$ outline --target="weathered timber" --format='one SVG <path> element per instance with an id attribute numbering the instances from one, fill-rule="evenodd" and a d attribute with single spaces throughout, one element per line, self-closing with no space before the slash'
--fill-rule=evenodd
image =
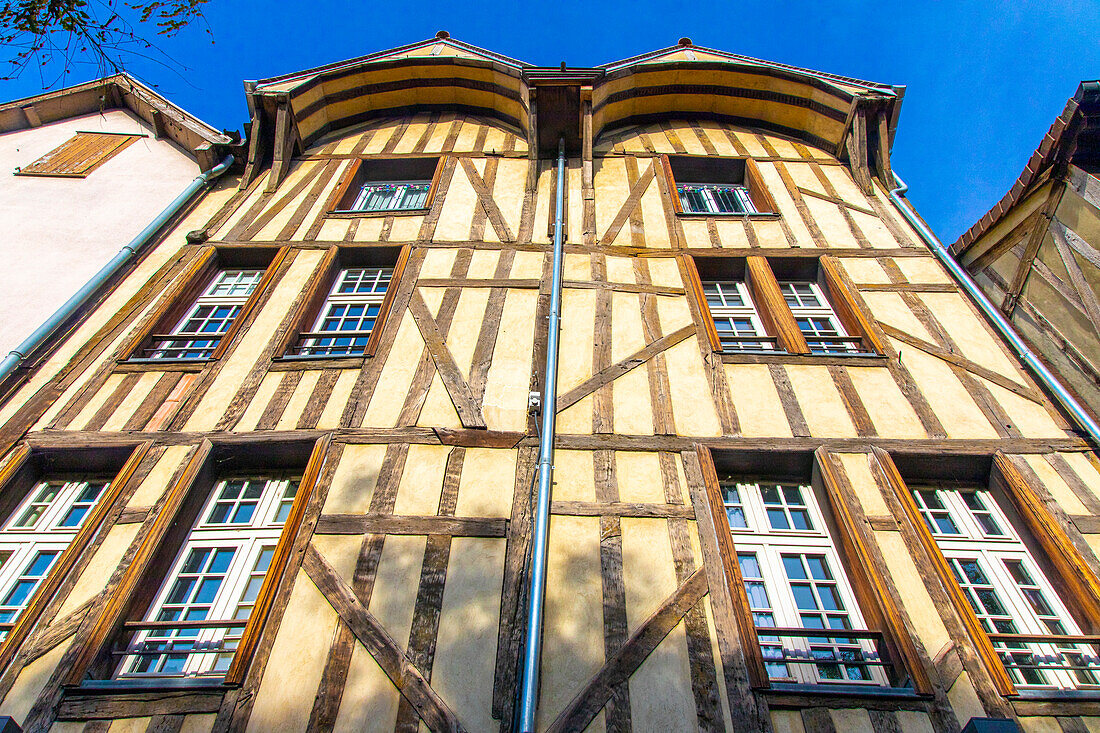
<path id="1" fill-rule="evenodd" d="M 388 514 L 368 514 L 362 515 L 340 514 L 327 514 L 320 517 L 316 530 L 317 534 L 359 535 L 365 533 L 381 535 L 429 535 L 475 537 L 506 537 L 508 520 L 502 518 L 418 516 L 407 516 Z"/>
<path id="2" fill-rule="evenodd" d="M 303 560 L 303 568 L 324 596 L 398 689 L 432 731 L 446 731 L 457 733 L 464 729 L 454 714 L 377 620 L 358 599 L 352 589 L 311 545 Z"/>
<path id="3" fill-rule="evenodd" d="M 606 704 L 613 694 L 616 687 L 622 685 L 657 647 L 695 604 L 699 603 L 707 591 L 707 577 L 699 568 L 645 620 L 626 642 L 583 687 L 548 729 L 552 733 L 584 729 Z"/>

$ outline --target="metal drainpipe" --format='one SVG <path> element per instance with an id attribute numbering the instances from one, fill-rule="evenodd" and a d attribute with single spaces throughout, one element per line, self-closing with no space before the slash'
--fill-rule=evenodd
<path id="1" fill-rule="evenodd" d="M 1010 345 L 1017 355 L 1052 393 L 1077 423 L 1091 438 L 1095 446 L 1100 446 L 1100 427 L 1021 339 L 1012 326 L 978 286 L 967 272 L 953 257 L 935 235 L 910 207 L 908 201 L 901 198 L 908 191 L 908 185 L 894 173 L 898 186 L 887 194 L 900 212 L 915 229 L 936 256 L 949 270 Z"/>
<path id="2" fill-rule="evenodd" d="M 234 163 L 234 156 L 229 154 L 221 163 L 196 177 L 168 206 L 69 299 L 44 323 L 5 357 L 0 363 L 0 385 L 22 363 L 31 352 L 53 335 L 56 330 L 77 311 L 112 277 L 149 242 L 159 229 L 166 223 L 204 186 L 222 175 Z"/>
<path id="3" fill-rule="evenodd" d="M 553 262 L 545 375 L 542 399 L 542 426 L 540 439 L 539 478 L 532 542 L 531 579 L 517 724 L 516 730 L 520 733 L 530 733 L 534 731 L 539 685 L 539 674 L 548 546 L 548 531 L 553 465 L 556 407 L 556 392 L 563 261 L 563 225 L 565 162 L 565 143 L 562 137 L 558 149 Z"/>

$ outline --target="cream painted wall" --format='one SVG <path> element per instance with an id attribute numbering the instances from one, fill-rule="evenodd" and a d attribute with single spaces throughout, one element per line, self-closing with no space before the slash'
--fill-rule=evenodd
<path id="1" fill-rule="evenodd" d="M 0 354 L 7 354 L 44 321 L 152 219 L 199 173 L 198 164 L 171 141 L 155 139 L 151 128 L 127 110 L 112 110 L 0 135 L 0 258 L 5 264 L 0 273 Z M 25 166 L 70 139 L 76 131 L 133 133 L 147 135 L 95 169 L 87 178 L 13 176 L 15 167 Z"/>

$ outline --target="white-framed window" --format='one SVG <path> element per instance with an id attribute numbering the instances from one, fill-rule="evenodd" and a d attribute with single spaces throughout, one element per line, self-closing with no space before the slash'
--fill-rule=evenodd
<path id="1" fill-rule="evenodd" d="M 264 275 L 263 269 L 224 269 L 217 272 L 186 313 L 167 334 L 153 334 L 150 345 L 142 351 L 141 357 L 156 360 L 179 360 L 208 359 L 216 349 Z"/>
<path id="2" fill-rule="evenodd" d="M 723 350 L 730 351 L 772 351 L 776 349 L 776 339 L 766 334 L 745 282 L 726 280 L 710 280 L 702 282 L 703 291 Z"/>
<path id="3" fill-rule="evenodd" d="M 677 183 L 677 192 L 684 213 L 713 214 L 751 214 L 758 213 L 750 195 L 748 187 L 740 184 L 698 183 Z"/>
<path id="4" fill-rule="evenodd" d="M 1078 635 L 1082 632 L 1049 583 L 1018 533 L 991 493 L 983 488 L 942 482 L 910 486 L 917 506 L 976 616 L 993 643 L 1015 685 L 1027 688 L 1094 688 L 1100 685 L 1100 659 L 1094 649 L 1086 645 L 1043 642 L 1042 636 Z M 1023 639 L 999 638 L 999 635 L 1023 635 Z"/>
<path id="5" fill-rule="evenodd" d="M 58 558 L 73 540 L 89 513 L 110 484 L 104 480 L 59 480 L 38 481 L 0 529 L 0 641 L 9 633 Z"/>
<path id="6" fill-rule="evenodd" d="M 348 210 L 360 212 L 401 211 L 425 209 L 432 181 L 410 180 L 412 181 L 377 181 L 367 182 L 362 186 Z"/>
<path id="7" fill-rule="evenodd" d="M 393 275 L 393 267 L 354 267 L 340 270 L 312 326 L 312 330 L 301 334 L 293 353 L 298 356 L 312 356 L 319 357 L 363 355 L 381 310 L 383 301 Z"/>
<path id="8" fill-rule="evenodd" d="M 272 559 L 276 545 L 298 488 L 298 480 L 285 477 L 245 476 L 218 480 L 143 620 L 126 626 L 135 632 L 114 675 L 119 679 L 157 677 L 193 678 L 223 676 L 228 669 Z"/>
<path id="9" fill-rule="evenodd" d="M 720 481 L 720 485 L 748 600 L 755 622 L 767 673 L 772 682 L 885 686 L 890 684 L 877 644 L 882 634 L 867 631 L 813 488 L 800 483 Z M 821 629 L 830 633 L 816 636 L 808 631 Z M 852 637 L 838 632 L 851 631 Z"/>
<path id="10" fill-rule="evenodd" d="M 816 282 L 810 281 L 779 281 L 780 289 L 790 310 L 812 353 L 851 353 L 860 351 L 860 338 L 849 336 Z"/>

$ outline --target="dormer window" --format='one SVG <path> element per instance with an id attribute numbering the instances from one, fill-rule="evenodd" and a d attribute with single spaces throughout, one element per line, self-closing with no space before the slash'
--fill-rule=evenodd
<path id="1" fill-rule="evenodd" d="M 442 158 L 396 158 L 390 159 L 355 160 L 348 168 L 334 192 L 329 205 L 330 213 L 344 215 L 386 213 L 422 213 L 431 207 L 434 180 Z"/>
<path id="2" fill-rule="evenodd" d="M 431 181 L 401 181 L 399 182 L 367 182 L 361 188 L 349 210 L 369 212 L 382 211 L 405 211 L 425 208 Z"/>
<path id="3" fill-rule="evenodd" d="M 773 214 L 776 208 L 752 160 L 745 158 L 735 158 L 684 156 L 667 156 L 665 172 L 670 182 L 670 189 L 675 190 L 673 204 L 679 214 L 713 216 Z"/>
<path id="4" fill-rule="evenodd" d="M 714 214 L 739 214 L 758 213 L 745 185 L 726 185 L 710 183 L 677 183 L 677 193 L 684 213 Z"/>

